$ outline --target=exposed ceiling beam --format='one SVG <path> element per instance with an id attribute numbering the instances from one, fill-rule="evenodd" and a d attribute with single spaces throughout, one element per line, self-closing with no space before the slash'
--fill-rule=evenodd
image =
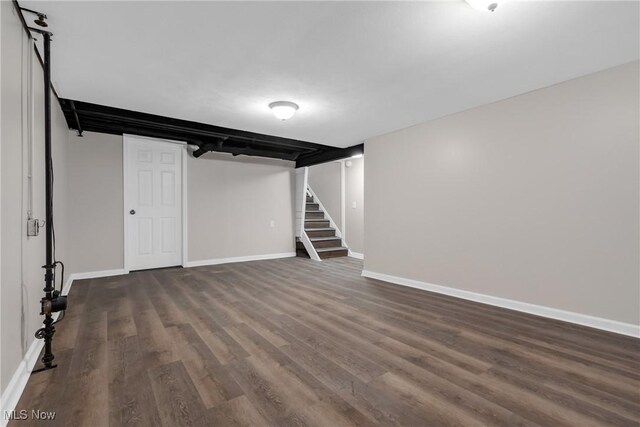
<path id="1" fill-rule="evenodd" d="M 318 153 L 307 155 L 303 155 L 298 158 L 296 162 L 296 168 L 314 165 L 347 158 L 364 154 L 364 144 L 357 145 L 345 148 L 335 148 Z"/>
<path id="2" fill-rule="evenodd" d="M 143 124 L 156 127 L 206 136 L 228 136 L 240 139 L 268 142 L 272 144 L 310 149 L 324 149 L 329 146 L 310 142 L 269 135 L 195 122 L 117 108 L 82 102 L 74 101 L 76 111 L 82 117 L 100 118 L 110 120 L 123 120 L 130 124 Z M 71 100 L 60 99 L 63 105 L 71 102 Z"/>
<path id="3" fill-rule="evenodd" d="M 193 157 L 198 158 L 208 152 L 216 151 L 217 152 L 231 153 L 235 156 L 240 155 L 247 155 L 272 158 L 278 158 L 286 160 L 294 161 L 299 157 L 299 153 L 294 151 L 285 151 L 261 148 L 250 144 L 245 144 L 241 146 L 233 145 L 223 145 L 223 141 L 219 141 L 214 143 L 207 143 L 200 145 L 198 149 L 193 152 Z"/>
<path id="4" fill-rule="evenodd" d="M 69 127 L 79 131 L 92 131 L 120 135 L 124 133 L 160 138 L 184 141 L 198 146 L 193 155 L 199 157 L 206 152 L 213 151 L 242 155 L 276 158 L 294 161 L 304 156 L 318 155 L 325 152 L 335 150 L 335 147 L 298 140 L 234 129 L 128 110 L 71 100 L 59 99 Z"/>

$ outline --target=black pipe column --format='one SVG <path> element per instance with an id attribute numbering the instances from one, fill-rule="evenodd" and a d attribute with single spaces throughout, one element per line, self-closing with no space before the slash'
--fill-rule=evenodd
<path id="1" fill-rule="evenodd" d="M 52 363 L 55 357 L 52 352 L 52 340 L 55 332 L 54 321 L 52 316 L 51 303 L 54 298 L 55 285 L 54 280 L 54 272 L 55 266 L 53 256 L 53 186 L 51 124 L 51 101 L 50 72 L 50 48 L 51 34 L 47 32 L 42 32 L 44 43 L 44 75 L 45 129 L 45 200 L 46 252 L 46 263 L 43 267 L 45 271 L 45 297 L 41 300 L 42 312 L 45 316 L 42 337 L 44 341 L 44 353 L 42 360 L 47 370 L 55 366 Z"/>

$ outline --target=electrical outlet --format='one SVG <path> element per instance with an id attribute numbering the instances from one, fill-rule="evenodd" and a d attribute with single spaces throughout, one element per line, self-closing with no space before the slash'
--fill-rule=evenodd
<path id="1" fill-rule="evenodd" d="M 39 235 L 39 228 L 40 224 L 38 219 L 28 219 L 27 222 L 27 236 L 30 237 L 34 237 Z"/>
<path id="2" fill-rule="evenodd" d="M 270 226 L 271 228 L 275 228 L 275 220 L 271 220 L 270 222 Z"/>
<path id="3" fill-rule="evenodd" d="M 356 209 L 357 208 L 357 204 L 356 201 L 353 201 L 352 204 L 352 209 Z"/>

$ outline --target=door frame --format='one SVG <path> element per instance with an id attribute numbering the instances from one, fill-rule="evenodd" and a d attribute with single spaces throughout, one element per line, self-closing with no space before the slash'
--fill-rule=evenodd
<path id="1" fill-rule="evenodd" d="M 181 207 L 182 237 L 181 241 L 182 261 L 181 263 L 182 267 L 186 267 L 188 258 L 188 226 L 187 207 L 188 203 L 187 190 L 187 154 L 188 143 L 184 141 L 180 141 L 149 137 L 130 134 L 123 134 L 123 140 L 122 144 L 123 152 L 123 201 L 124 237 L 123 241 L 124 251 L 124 271 L 127 275 L 130 271 L 129 259 L 128 236 L 129 229 L 128 222 L 129 213 L 127 207 L 127 196 L 129 180 L 129 171 L 128 148 L 132 139 L 175 144 L 184 147 L 181 151 L 181 178 L 182 182 L 181 195 Z"/>

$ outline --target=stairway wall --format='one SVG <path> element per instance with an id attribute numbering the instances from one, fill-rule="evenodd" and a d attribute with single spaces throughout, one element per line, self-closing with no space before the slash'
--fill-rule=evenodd
<path id="1" fill-rule="evenodd" d="M 364 254 L 364 211 L 365 207 L 364 192 L 364 179 L 365 157 L 348 160 L 352 163 L 350 167 L 345 167 L 345 220 L 346 224 L 345 231 L 346 243 L 351 251 L 360 254 Z M 354 202 L 356 207 L 352 207 Z"/>
<path id="2" fill-rule="evenodd" d="M 309 171 L 308 184 L 313 190 L 320 200 L 328 213 L 339 228 L 342 229 L 341 216 L 341 174 L 340 170 L 341 166 L 339 162 L 331 162 L 309 167 Z"/>
<path id="3" fill-rule="evenodd" d="M 344 160 L 351 163 L 351 167 L 345 167 L 345 224 L 342 223 L 341 174 L 341 162 L 331 162 L 313 166 L 309 168 L 309 185 L 316 194 L 323 205 L 338 227 L 346 236 L 345 242 L 351 251 L 360 254 L 364 254 L 364 173 L 365 157 Z M 356 207 L 352 208 L 355 201 Z"/>

